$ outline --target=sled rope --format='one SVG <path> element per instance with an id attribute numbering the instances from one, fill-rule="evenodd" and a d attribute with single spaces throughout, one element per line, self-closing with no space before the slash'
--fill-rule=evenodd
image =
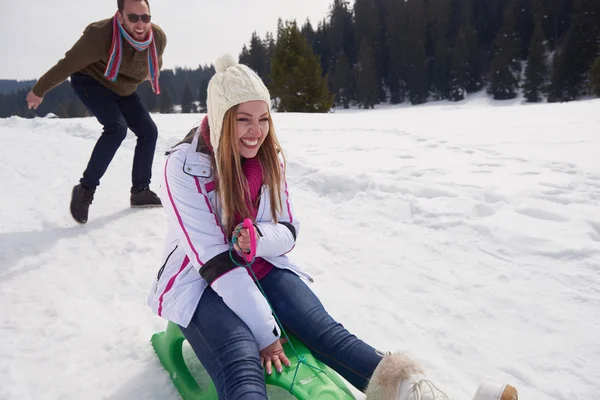
<path id="1" fill-rule="evenodd" d="M 229 247 L 229 255 L 231 260 L 236 266 L 246 268 L 251 274 L 255 283 L 266 300 L 270 308 L 275 319 L 298 361 L 289 391 L 291 392 L 295 383 L 297 374 L 301 364 L 303 364 L 319 372 L 325 373 L 323 370 L 306 362 L 305 357 L 298 354 L 295 348 L 283 326 L 275 312 L 262 287 L 254 272 L 251 267 L 256 257 L 255 255 L 255 251 L 252 252 L 253 255 L 252 260 L 240 263 L 234 259 L 233 254 L 235 250 L 234 247 L 237 242 L 237 237 L 242 228 L 241 226 L 236 229 L 235 233 Z"/>

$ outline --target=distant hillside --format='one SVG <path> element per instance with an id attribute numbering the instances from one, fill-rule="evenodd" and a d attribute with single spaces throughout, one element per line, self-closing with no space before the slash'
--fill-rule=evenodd
<path id="1" fill-rule="evenodd" d="M 13 80 L 6 80 L 0 79 L 0 93 L 10 93 L 17 90 L 24 88 L 33 86 L 36 81 L 34 80 L 21 81 Z"/>

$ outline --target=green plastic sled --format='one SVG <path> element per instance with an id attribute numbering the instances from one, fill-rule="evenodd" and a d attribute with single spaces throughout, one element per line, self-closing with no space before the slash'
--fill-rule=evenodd
<path id="1" fill-rule="evenodd" d="M 290 367 L 284 368 L 282 373 L 273 372 L 271 376 L 264 373 L 270 399 L 274 388 L 280 388 L 279 393 L 284 389 L 288 397 L 292 395 L 298 400 L 355 400 L 354 396 L 335 371 L 331 369 L 313 357 L 312 353 L 295 337 L 288 334 L 289 338 L 299 356 L 305 360 L 297 369 L 299 361 L 288 342 L 284 346 L 284 350 L 291 363 Z M 151 341 L 160 361 L 169 374 L 178 391 L 184 400 L 218 400 L 216 389 L 212 381 L 205 370 L 200 371 L 205 379 L 201 388 L 188 368 L 183 356 L 183 345 L 185 338 L 177 325 L 169 321 L 166 330 L 153 335 Z M 319 369 L 311 368 L 313 366 Z"/>

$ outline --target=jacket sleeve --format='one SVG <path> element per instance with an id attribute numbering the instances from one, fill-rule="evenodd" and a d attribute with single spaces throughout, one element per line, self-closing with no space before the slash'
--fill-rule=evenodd
<path id="1" fill-rule="evenodd" d="M 300 224 L 294 212 L 289 190 L 284 170 L 284 178 L 280 195 L 282 205 L 282 209 L 278 216 L 278 222 L 260 222 L 256 224 L 259 231 L 259 237 L 257 244 L 256 257 L 270 257 L 279 256 L 288 253 L 294 248 L 297 236 L 299 235 Z"/>
<path id="2" fill-rule="evenodd" d="M 261 350 L 279 339 L 280 332 L 268 303 L 244 268 L 236 266 L 230 259 L 228 238 L 220 224 L 217 214 L 213 210 L 201 178 L 187 174 L 184 170 L 184 160 L 180 150 L 168 156 L 165 166 L 162 198 L 169 224 L 178 232 L 179 240 L 191 262 L 216 293 L 222 298 L 224 302 L 251 330 Z"/>
<path id="3" fill-rule="evenodd" d="M 50 90 L 61 83 L 74 73 L 101 59 L 102 57 L 101 50 L 102 46 L 99 46 L 98 33 L 88 26 L 80 38 L 73 46 L 70 50 L 66 52 L 64 57 L 41 77 L 32 89 L 33 93 L 37 96 L 42 97 Z"/>

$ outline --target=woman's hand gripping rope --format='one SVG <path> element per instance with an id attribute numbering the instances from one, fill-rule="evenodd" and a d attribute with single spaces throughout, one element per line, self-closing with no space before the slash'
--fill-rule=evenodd
<path id="1" fill-rule="evenodd" d="M 256 242 L 258 239 L 258 234 L 252 223 L 248 227 L 246 221 L 243 223 L 238 224 L 234 230 L 233 238 L 234 248 L 238 253 L 251 254 L 253 247 L 252 248 L 254 242 L 254 255 L 256 247 Z M 253 257 L 248 258 L 244 257 L 248 263 L 253 260 Z M 252 239 L 251 234 L 253 237 Z"/>

